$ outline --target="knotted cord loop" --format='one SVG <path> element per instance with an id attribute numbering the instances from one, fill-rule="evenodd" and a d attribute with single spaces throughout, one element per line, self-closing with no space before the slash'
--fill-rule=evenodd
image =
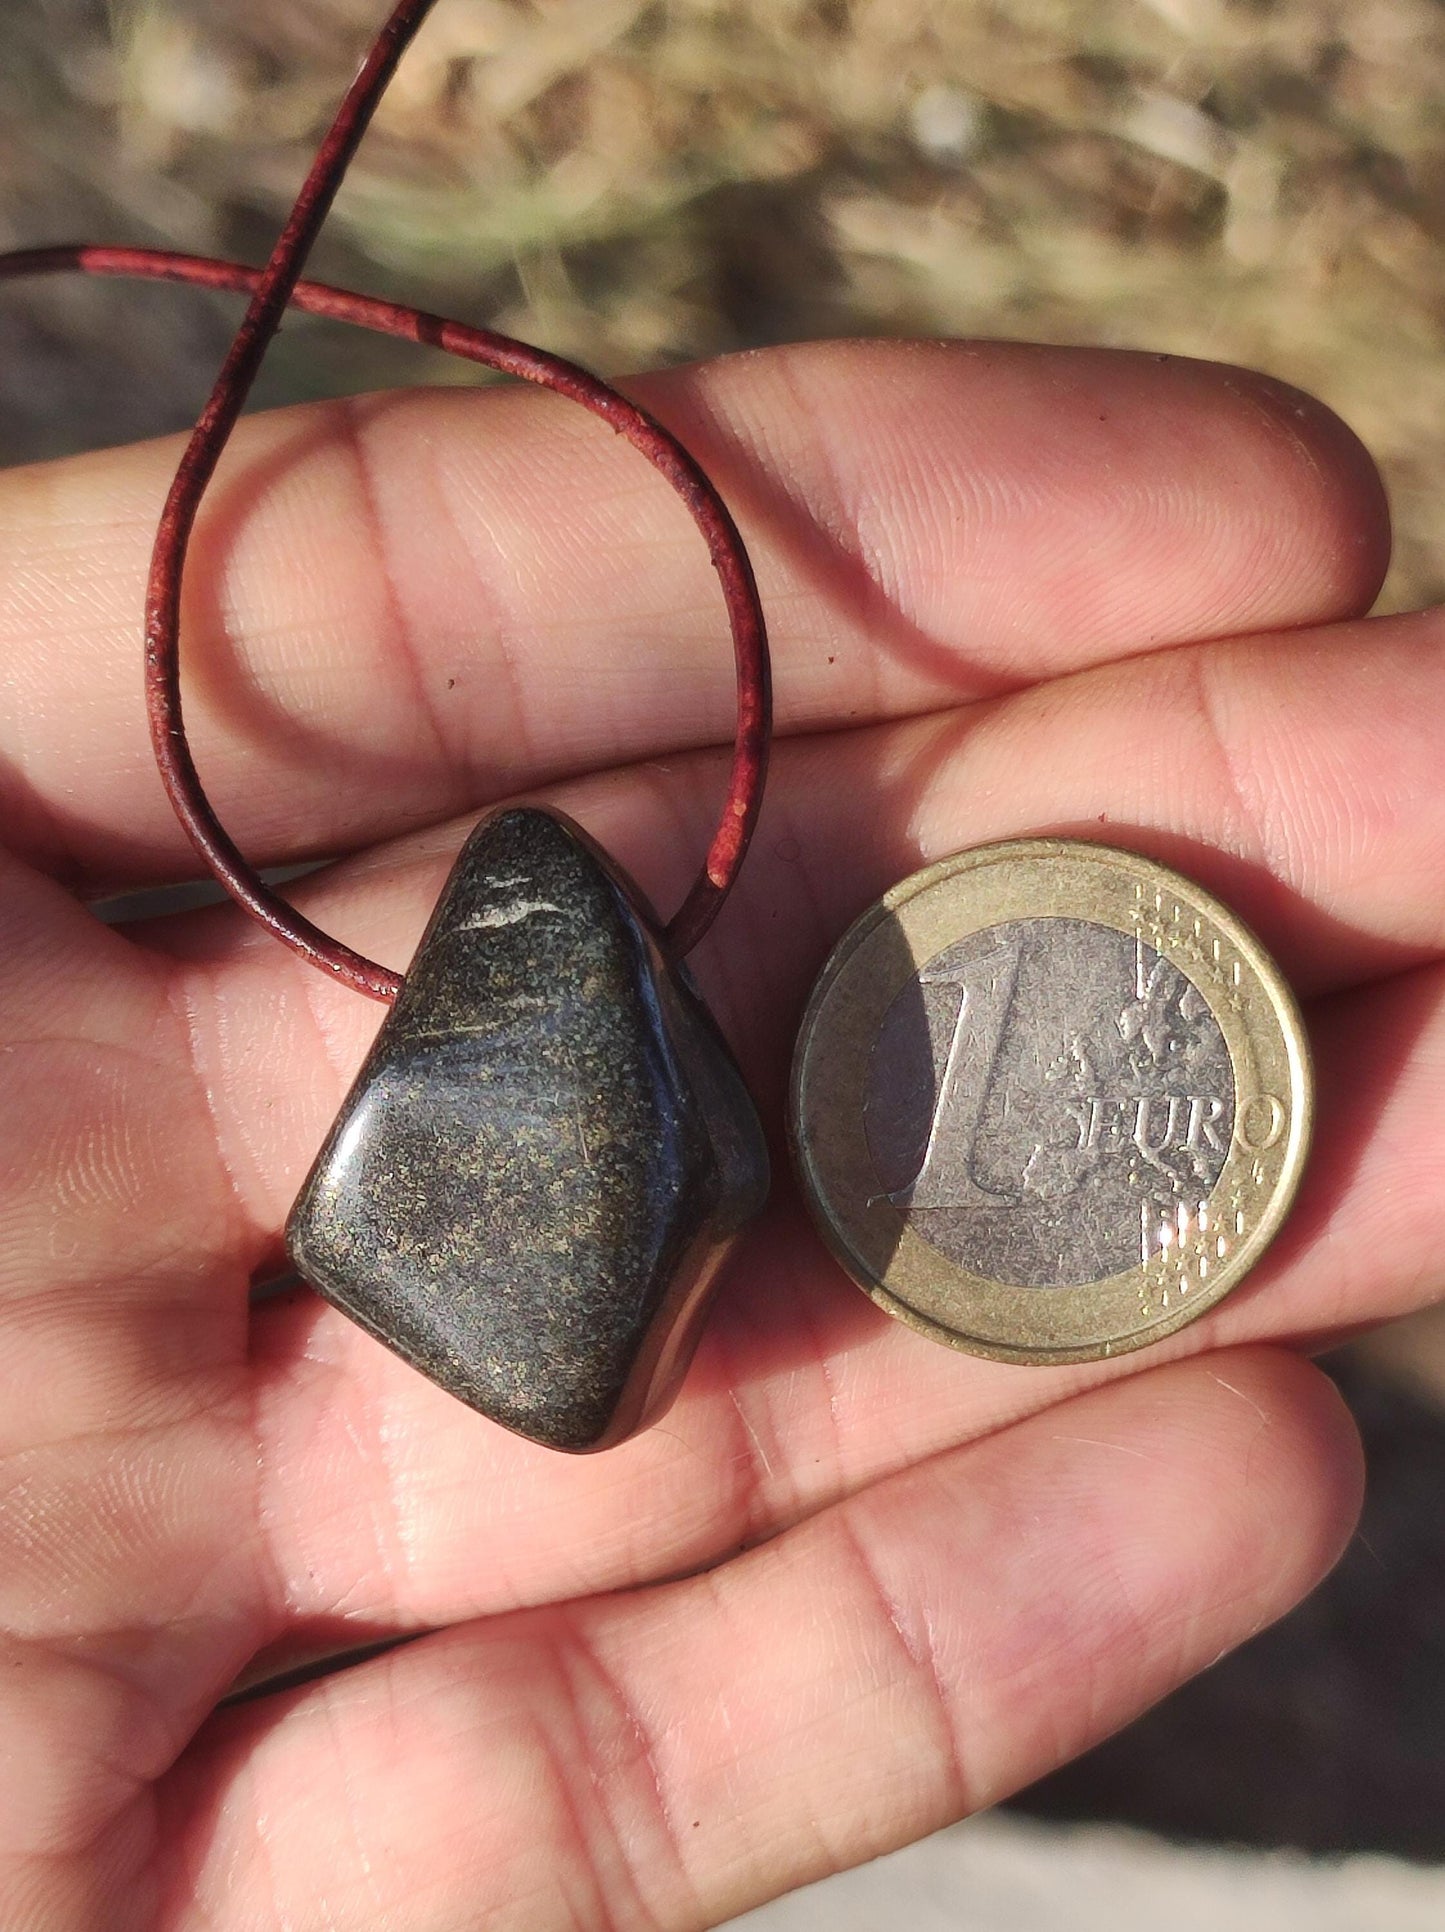
<path id="1" fill-rule="evenodd" d="M 681 958 L 703 938 L 732 888 L 756 825 L 765 780 L 771 727 L 770 665 L 765 623 L 751 566 L 741 535 L 713 483 L 680 442 L 648 413 L 578 365 L 500 334 L 300 278 L 304 262 L 388 82 L 436 0 L 401 0 L 370 52 L 320 149 L 269 262 L 262 271 L 223 261 L 157 250 L 80 246 L 20 251 L 0 256 L 0 279 L 73 271 L 92 275 L 163 280 L 250 294 L 248 309 L 178 469 L 162 513 L 149 576 L 145 629 L 146 700 L 156 761 L 173 807 L 201 858 L 230 895 L 273 933 L 318 968 L 375 999 L 390 1001 L 401 988 L 401 976 L 322 932 L 265 883 L 228 835 L 205 793 L 185 735 L 180 684 L 181 588 L 189 541 L 205 493 L 287 306 L 428 345 L 552 390 L 592 411 L 648 458 L 679 495 L 707 543 L 728 612 L 737 668 L 737 726 L 727 799 L 702 869 L 664 935 L 671 955 Z"/>

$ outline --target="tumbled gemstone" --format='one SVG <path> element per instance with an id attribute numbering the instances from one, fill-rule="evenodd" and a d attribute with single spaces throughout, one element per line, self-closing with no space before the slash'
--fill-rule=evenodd
<path id="1" fill-rule="evenodd" d="M 690 1357 L 712 1281 L 734 1237 L 767 1195 L 768 1159 L 755 1112 L 727 1048 L 686 974 L 663 960 L 651 917 L 620 873 L 570 820 L 539 809 L 503 809 L 480 823 L 460 855 L 399 995 L 298 1200 L 286 1236 L 296 1268 L 337 1306 L 460 1400 L 531 1439 L 567 1451 L 605 1448 L 655 1419 L 671 1398 Z"/>

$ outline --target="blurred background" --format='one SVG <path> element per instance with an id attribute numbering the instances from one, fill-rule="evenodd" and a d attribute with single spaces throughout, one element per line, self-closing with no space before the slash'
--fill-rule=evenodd
<path id="1" fill-rule="evenodd" d="M 318 275 L 519 333 L 609 373 L 817 334 L 978 334 L 1149 347 L 1252 364 L 1313 390 L 1345 416 L 1381 461 L 1394 503 L 1398 550 L 1382 606 L 1400 609 L 1445 597 L 1445 8 L 1433 0 L 443 0 L 388 98 L 313 262 Z M 1231 1924 L 1236 1932 L 1407 1932 L 1445 1924 L 1445 1324 L 1428 1318 L 1394 1329 L 1333 1364 L 1367 1437 L 1373 1481 L 1363 1531 L 1335 1578 L 1306 1606 L 1111 1743 L 996 1816 L 753 1915 L 755 1929 L 964 1925 L 980 1932 Z M 384 0 L 0 0 L 0 247 L 83 239 L 150 243 L 263 260 Z M 174 289 L 12 285 L 0 303 L 0 462 L 16 462 L 189 425 L 228 342 L 235 304 Z M 479 373 L 416 350 L 298 321 L 272 352 L 256 399 L 263 404 L 418 380 L 470 383 Z"/>

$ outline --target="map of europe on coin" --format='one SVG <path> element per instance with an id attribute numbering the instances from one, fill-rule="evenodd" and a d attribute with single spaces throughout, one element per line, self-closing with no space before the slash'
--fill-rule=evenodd
<path id="1" fill-rule="evenodd" d="M 1050 918 L 1008 924 L 968 936 L 929 961 L 888 1009 L 874 1045 L 866 1110 L 868 1141 L 881 1182 L 928 1241 L 973 1272 L 1012 1284 L 1054 1286 L 1119 1274 L 1208 1220 L 1208 1200 L 1221 1176 L 1233 1128 L 1234 1088 L 1228 1046 L 1204 996 L 1186 976 L 1141 940 L 1086 921 Z"/>

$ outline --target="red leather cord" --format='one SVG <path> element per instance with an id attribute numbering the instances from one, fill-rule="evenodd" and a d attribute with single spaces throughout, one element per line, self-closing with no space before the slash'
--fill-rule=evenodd
<path id="1" fill-rule="evenodd" d="M 0 256 L 0 279 L 72 271 L 98 276 L 140 277 L 250 293 L 250 305 L 168 494 L 154 549 L 146 608 L 145 655 L 147 705 L 156 759 L 171 802 L 201 858 L 235 900 L 309 962 L 372 998 L 392 1000 L 402 977 L 322 932 L 267 885 L 230 839 L 205 794 L 187 743 L 182 715 L 179 656 L 181 585 L 189 540 L 201 501 L 287 306 L 428 345 L 556 391 L 592 411 L 648 458 L 680 495 L 707 543 L 730 621 L 737 669 L 737 727 L 727 799 L 704 865 L 664 935 L 671 955 L 684 956 L 709 930 L 736 878 L 757 821 L 765 779 L 771 728 L 770 662 L 764 620 L 749 557 L 732 517 L 701 466 L 661 424 L 610 386 L 570 362 L 500 334 L 299 278 L 303 262 L 391 74 L 435 0 L 402 0 L 372 50 L 323 144 L 269 264 L 261 271 L 228 262 L 156 250 L 79 246 L 20 251 Z"/>

